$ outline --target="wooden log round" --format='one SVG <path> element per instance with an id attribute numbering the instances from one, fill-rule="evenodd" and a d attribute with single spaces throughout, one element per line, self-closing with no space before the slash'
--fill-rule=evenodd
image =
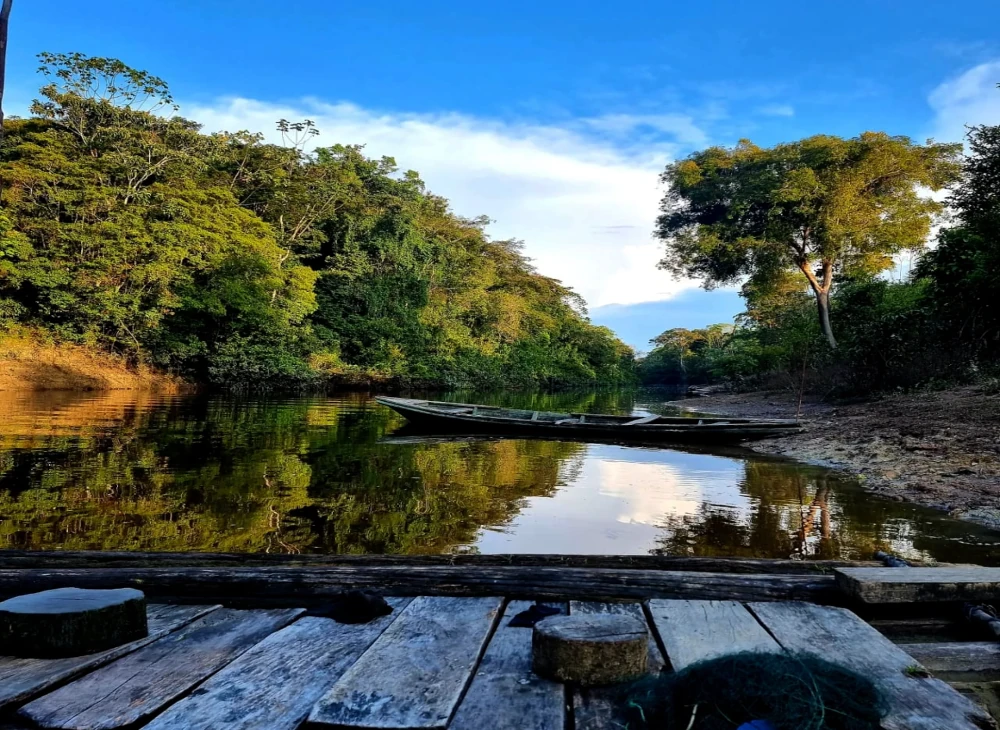
<path id="1" fill-rule="evenodd" d="M 547 678 L 587 686 L 611 684 L 632 680 L 647 672 L 648 635 L 645 623 L 632 616 L 609 614 L 582 614 L 545 619 L 535 626 L 532 645 L 534 673 Z"/>
<path id="2" fill-rule="evenodd" d="M 130 588 L 97 590 L 66 587 L 16 597 L 0 602 L 0 646 L 5 654 L 22 657 L 45 658 L 79 656 L 109 649 L 148 636 L 145 595 L 140 591 Z"/>

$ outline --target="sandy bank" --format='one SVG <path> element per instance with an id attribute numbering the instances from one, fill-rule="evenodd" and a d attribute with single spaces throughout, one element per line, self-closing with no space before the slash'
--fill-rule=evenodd
<path id="1" fill-rule="evenodd" d="M 826 404 L 807 398 L 801 410 L 806 429 L 799 435 L 750 444 L 755 450 L 792 457 L 807 462 L 832 466 L 859 476 L 870 490 L 891 498 L 908 501 L 944 510 L 956 517 L 1000 529 L 1000 395 L 972 386 L 942 391 L 887 397 L 862 403 Z M 742 416 L 795 416 L 795 396 L 789 393 L 757 392 L 742 394 L 721 394 L 676 403 L 692 410 Z"/>
<path id="2" fill-rule="evenodd" d="M 131 368 L 122 358 L 92 351 L 81 346 L 40 342 L 30 338 L 6 337 L 0 340 L 0 391 L 77 390 L 151 390 L 173 392 L 185 389 L 184 380 L 148 368 Z"/>

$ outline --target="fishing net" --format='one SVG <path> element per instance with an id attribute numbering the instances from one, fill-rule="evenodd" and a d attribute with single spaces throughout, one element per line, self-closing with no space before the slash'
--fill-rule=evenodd
<path id="1" fill-rule="evenodd" d="M 625 707 L 629 730 L 735 730 L 741 727 L 771 727 L 775 730 L 878 730 L 885 704 L 872 682 L 860 675 L 810 655 L 791 655 L 748 652 L 730 655 L 696 664 L 681 671 L 639 681 L 624 688 L 620 699 Z"/>

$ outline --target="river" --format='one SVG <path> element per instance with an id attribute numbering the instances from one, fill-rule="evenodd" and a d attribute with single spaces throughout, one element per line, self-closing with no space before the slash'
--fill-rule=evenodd
<path id="1" fill-rule="evenodd" d="M 455 552 L 508 553 L 657 554 L 791 558 L 867 558 L 878 548 L 911 558 L 1000 565 L 1000 534 L 921 507 L 872 497 L 853 480 L 822 468 L 766 457 L 744 449 L 691 450 L 513 438 L 424 438 L 407 434 L 403 419 L 363 394 L 290 397 L 241 397 L 225 395 L 170 395 L 115 391 L 96 393 L 0 393 L 0 548 L 30 549 L 429 554 Z M 545 410 L 622 413 L 670 412 L 662 392 L 642 390 L 567 394 L 453 394 L 448 398 Z"/>

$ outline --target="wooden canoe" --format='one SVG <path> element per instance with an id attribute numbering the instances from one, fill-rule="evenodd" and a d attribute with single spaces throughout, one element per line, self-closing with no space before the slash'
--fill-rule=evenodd
<path id="1" fill-rule="evenodd" d="M 557 435 L 584 438 L 591 436 L 624 440 L 671 442 L 686 441 L 728 443 L 781 436 L 797 432 L 801 427 L 797 420 L 761 420 L 741 418 L 711 417 L 647 416 L 641 417 L 575 413 L 557 413 L 472 404 L 444 402 L 380 396 L 375 401 L 394 410 L 416 426 L 441 430 L 475 433 L 487 432 L 537 436 Z"/>

